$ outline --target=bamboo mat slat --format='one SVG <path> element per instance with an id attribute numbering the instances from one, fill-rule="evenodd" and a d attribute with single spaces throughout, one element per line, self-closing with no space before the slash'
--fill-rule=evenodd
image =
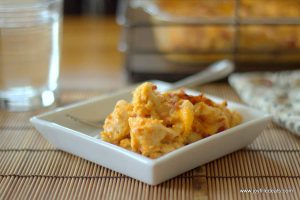
<path id="1" fill-rule="evenodd" d="M 95 166 L 97 165 L 80 158 L 64 152 L 59 151 L 55 149 L 48 148 L 46 149 L 41 149 L 37 150 L 33 149 L 27 149 L 19 151 L 15 149 L 11 150 L 9 149 L 0 151 L 1 174 L 28 174 L 41 175 L 62 176 L 102 176 L 92 174 Z M 221 159 L 209 163 L 208 166 L 213 170 L 213 174 L 208 173 L 207 176 L 286 176 L 295 176 L 299 175 L 299 165 L 300 151 L 254 151 L 245 149 L 226 156 Z M 193 172 L 186 175 L 187 176 L 200 176 L 204 174 L 203 172 L 197 172 L 200 170 L 194 170 Z M 74 169 L 64 165 L 65 163 L 74 165 Z M 256 166 L 251 164 L 257 160 L 261 160 Z M 43 166 L 48 166 L 52 169 L 50 171 L 47 167 L 42 171 L 37 171 L 44 168 Z M 235 163 L 235 168 L 232 167 L 232 163 Z M 216 169 L 221 170 L 219 173 Z M 26 159 L 26 163 L 22 161 Z M 20 172 L 20 169 L 25 170 Z M 26 170 L 31 168 L 31 171 Z M 218 169 L 220 165 L 222 168 Z M 274 165 L 276 168 L 272 168 Z"/>
<path id="2" fill-rule="evenodd" d="M 19 130 L 23 130 L 28 128 L 32 128 L 29 121 L 30 117 L 38 113 L 33 112 L 31 113 L 11 113 L 4 111 L 1 110 L 0 113 L 0 134 L 3 130 L 10 129 Z"/>
<path id="3" fill-rule="evenodd" d="M 251 144 L 247 147 L 247 149 L 258 150 L 269 150 L 278 151 L 282 150 L 289 151 L 299 151 L 300 149 L 300 142 L 299 138 L 295 135 L 288 133 L 285 129 L 281 128 L 275 124 L 271 122 L 258 138 Z"/>
<path id="4" fill-rule="evenodd" d="M 12 129 L 6 128 L 8 129 L 1 130 L 0 135 L 1 138 L 0 143 L 0 152 L 3 151 L 16 150 L 18 151 L 27 149 L 34 150 L 55 149 L 55 147 L 49 143 L 31 126 L 31 128 L 25 129 Z"/>
<path id="5" fill-rule="evenodd" d="M 251 144 L 245 148 L 187 172 L 157 186 L 150 186 L 98 165 L 67 153 L 60 151 L 46 141 L 32 126 L 29 122 L 29 118 L 44 111 L 39 111 L 20 113 L 11 113 L 0 110 L 0 199 L 300 199 L 300 139 L 274 124 L 270 123 L 260 136 Z M 200 87 L 201 92 L 239 102 L 241 101 L 228 85 L 220 84 L 211 84 Z M 69 90 L 61 92 L 61 106 L 96 96 L 104 91 L 93 91 Z M 292 190 L 292 192 L 262 192 L 258 190 L 271 189 Z M 241 192 L 242 189 L 256 189 L 256 192 Z"/>
<path id="6" fill-rule="evenodd" d="M 91 162 L 73 155 L 60 151 L 8 151 L 4 152 L 0 152 L 0 157 L 1 175 L 4 176 L 37 176 L 70 177 L 104 177 L 108 178 L 121 177 L 125 176 L 116 172 L 115 172 Z M 205 172 L 205 169 L 201 169 L 204 167 L 199 167 L 198 169 L 191 171 L 185 173 L 179 176 L 180 178 L 191 177 L 204 176 Z M 201 171 L 200 173 L 196 171 Z"/>
<path id="7" fill-rule="evenodd" d="M 120 179 L 114 180 L 110 179 L 80 178 L 35 177 L 6 177 L 1 179 L 0 186 L 0 198 L 5 199 L 92 199 L 179 199 L 242 199 L 293 199 L 297 200 L 299 196 L 300 184 L 299 179 L 287 178 L 272 178 L 264 177 L 240 179 L 241 178 L 207 178 L 208 196 L 197 196 L 197 192 L 194 192 L 195 188 L 191 185 L 195 183 L 190 179 L 173 179 L 156 186 L 151 186 L 129 179 Z M 262 192 L 262 190 L 280 189 L 285 191 L 280 193 L 266 192 Z M 254 193 L 246 192 L 249 188 L 256 191 Z M 239 191 L 244 189 L 244 193 Z"/>

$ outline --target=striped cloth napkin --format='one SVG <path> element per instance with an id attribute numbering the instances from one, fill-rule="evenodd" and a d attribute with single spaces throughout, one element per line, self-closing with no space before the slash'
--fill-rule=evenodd
<path id="1" fill-rule="evenodd" d="M 231 86 L 235 89 L 243 101 L 251 106 L 255 107 L 263 111 L 270 113 L 273 117 L 273 121 L 282 127 L 287 129 L 296 135 L 300 136 L 300 70 L 296 70 L 294 71 L 286 71 L 274 73 L 268 72 L 260 72 L 238 73 L 232 74 L 229 78 L 229 82 Z"/>

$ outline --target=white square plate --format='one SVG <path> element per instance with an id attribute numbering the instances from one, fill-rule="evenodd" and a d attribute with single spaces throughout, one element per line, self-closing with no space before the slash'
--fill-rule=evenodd
<path id="1" fill-rule="evenodd" d="M 128 89 L 111 94 L 100 96 L 90 100 L 62 108 L 31 118 L 31 121 L 36 128 L 47 140 L 58 148 L 65 151 L 101 165 L 151 185 L 155 185 L 160 183 L 187 171 L 244 147 L 255 139 L 261 132 L 270 119 L 269 115 L 237 103 L 228 102 L 228 108 L 237 110 L 243 117 L 243 123 L 237 126 L 180 148 L 161 157 L 156 159 L 151 159 L 109 143 L 102 141 L 98 136 L 105 118 L 113 109 L 117 100 L 124 99 L 130 101 L 131 97 L 132 87 Z M 158 87 L 158 91 L 164 91 L 172 86 L 168 83 L 157 81 L 153 81 Z M 210 98 L 217 102 L 223 101 L 220 99 L 206 95 Z M 187 93 L 195 95 L 199 93 L 190 90 L 186 90 Z"/>

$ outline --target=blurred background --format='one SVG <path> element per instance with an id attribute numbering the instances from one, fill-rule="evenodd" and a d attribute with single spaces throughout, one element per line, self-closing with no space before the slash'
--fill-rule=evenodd
<path id="1" fill-rule="evenodd" d="M 63 88 L 68 89 L 90 89 L 105 90 L 105 91 L 121 87 L 128 82 L 122 65 L 123 61 L 123 55 L 118 49 L 118 44 L 120 39 L 121 27 L 117 24 L 116 19 L 117 0 L 64 0 L 64 17 L 62 25 L 63 32 L 62 36 L 61 75 L 60 81 Z M 78 80 L 78 84 L 74 85 L 74 80 Z"/>
<path id="2" fill-rule="evenodd" d="M 161 79 L 169 81 L 174 81 L 202 70 L 211 63 L 226 58 L 235 61 L 237 71 L 276 71 L 294 69 L 299 69 L 300 64 L 300 0 L 263 0 L 259 1 L 249 0 L 191 0 L 187 1 L 175 0 L 76 0 L 65 0 L 64 5 L 65 23 L 64 40 L 70 40 L 73 36 L 68 37 L 69 31 L 76 31 L 76 26 L 81 27 L 82 43 L 81 50 L 90 51 L 85 56 L 91 60 L 80 59 L 81 66 L 101 65 L 106 66 L 102 71 L 101 79 L 108 79 L 121 80 L 120 85 L 127 81 L 141 81 L 149 79 Z M 115 76 L 113 71 L 118 65 L 122 71 L 121 75 Z M 65 46 L 63 50 L 63 55 L 72 52 L 71 46 L 69 48 Z M 94 70 L 88 70 L 91 76 L 96 76 Z M 77 43 L 71 41 L 67 44 L 73 46 Z M 79 65 L 75 61 L 68 64 Z M 97 41 L 102 44 L 96 47 Z M 84 55 L 78 53 L 80 58 Z M 92 29 L 96 32 L 87 31 Z"/>
<path id="3" fill-rule="evenodd" d="M 69 0 L 65 0 L 64 3 L 64 13 L 67 15 L 96 15 L 100 16 L 107 15 L 115 15 L 118 2 L 118 0 Z"/>

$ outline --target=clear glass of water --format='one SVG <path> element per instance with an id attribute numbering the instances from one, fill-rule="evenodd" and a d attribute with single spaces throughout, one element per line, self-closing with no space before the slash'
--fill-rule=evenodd
<path id="1" fill-rule="evenodd" d="M 26 111 L 49 106 L 55 105 L 58 95 L 58 90 L 60 46 L 60 26 L 62 6 L 62 0 L 0 0 L 0 108 L 12 111 Z"/>

